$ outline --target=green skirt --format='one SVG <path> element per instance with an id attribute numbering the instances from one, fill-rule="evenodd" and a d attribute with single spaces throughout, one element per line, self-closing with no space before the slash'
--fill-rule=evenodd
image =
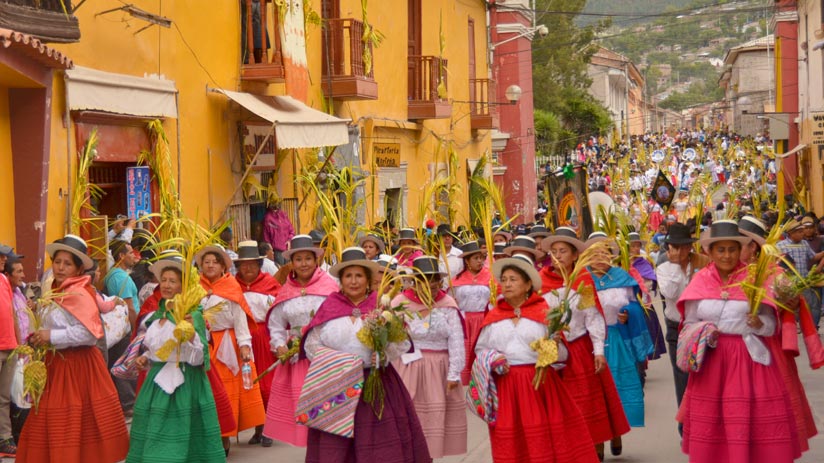
<path id="1" fill-rule="evenodd" d="M 181 363 L 180 366 L 184 376 L 184 382 L 170 396 L 153 382 L 164 363 L 155 363 L 150 370 L 135 402 L 127 463 L 157 463 L 222 462 L 226 461 L 213 394 L 206 374 L 201 365 L 196 367 Z"/>

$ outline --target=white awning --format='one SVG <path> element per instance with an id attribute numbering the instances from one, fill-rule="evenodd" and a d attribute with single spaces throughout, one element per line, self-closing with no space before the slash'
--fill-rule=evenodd
<path id="1" fill-rule="evenodd" d="M 223 94 L 251 112 L 274 125 L 277 147 L 281 149 L 290 148 L 312 148 L 328 146 L 337 146 L 349 143 L 349 137 L 347 125 L 350 120 L 335 117 L 314 109 L 297 100 L 287 96 L 267 96 L 217 89 L 212 91 Z"/>
<path id="2" fill-rule="evenodd" d="M 84 67 L 77 66 L 66 71 L 67 99 L 70 110 L 91 110 L 143 117 L 178 117 L 175 95 L 177 91 L 174 81 L 156 77 L 140 77 L 106 72 Z"/>

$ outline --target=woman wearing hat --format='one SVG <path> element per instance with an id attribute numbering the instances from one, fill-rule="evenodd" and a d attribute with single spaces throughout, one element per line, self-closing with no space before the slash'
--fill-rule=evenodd
<path id="1" fill-rule="evenodd" d="M 624 269 L 610 265 L 613 256 L 606 250 L 596 255 L 588 270 L 596 287 L 598 299 L 601 303 L 607 327 L 607 338 L 610 342 L 604 344 L 604 353 L 626 417 L 631 427 L 644 427 L 644 395 L 639 368 L 653 350 L 653 345 L 644 320 L 644 311 L 637 299 L 641 292 L 637 281 Z M 611 452 L 615 455 L 620 455 L 622 448 L 621 436 L 611 439 Z M 591 235 L 587 242 L 591 245 L 595 243 L 610 240 L 604 233 L 596 232 Z"/>
<path id="2" fill-rule="evenodd" d="M 258 372 L 265 372 L 276 360 L 270 347 L 270 336 L 266 321 L 267 313 L 274 302 L 281 285 L 268 273 L 262 272 L 263 256 L 260 255 L 257 241 L 243 241 L 238 244 L 237 252 L 238 256 L 234 261 L 236 270 L 235 277 L 240 285 L 245 299 L 251 310 L 258 328 L 252 332 L 252 348 L 255 366 Z M 264 375 L 259 382 L 264 408 L 268 407 L 271 385 L 271 375 Z M 264 447 L 269 447 L 272 443 L 271 439 L 262 435 L 264 425 L 260 425 L 255 428 L 255 432 L 248 442 L 251 446 L 262 442 Z"/>
<path id="3" fill-rule="evenodd" d="M 289 343 L 301 337 L 301 331 L 310 321 L 326 298 L 337 290 L 338 286 L 331 276 L 320 268 L 324 250 L 317 247 L 309 235 L 296 235 L 290 242 L 289 249 L 283 253 L 284 258 L 291 263 L 292 269 L 280 290 L 268 315 L 266 324 L 270 336 L 269 349 L 278 356 L 284 356 L 289 349 Z M 277 366 L 272 374 L 269 398 L 263 435 L 295 446 L 305 447 L 307 443 L 307 428 L 296 423 L 294 418 L 298 400 L 309 365 L 309 361 L 294 354 L 288 361 Z"/>
<path id="4" fill-rule="evenodd" d="M 681 316 L 677 308 L 677 302 L 683 292 L 694 275 L 709 263 L 709 259 L 703 255 L 695 253 L 693 244 L 696 240 L 687 225 L 679 223 L 673 223 L 669 228 L 668 233 L 663 241 L 666 246 L 666 250 L 661 252 L 665 260 L 656 267 L 656 275 L 660 293 L 664 298 L 664 317 L 666 328 L 665 338 L 673 375 L 677 405 L 680 406 L 687 383 L 687 374 L 677 367 L 676 356 L 678 334 L 680 329 Z"/>
<path id="5" fill-rule="evenodd" d="M 367 259 L 372 260 L 376 260 L 385 250 L 385 243 L 379 236 L 370 233 L 360 239 L 359 246 L 366 252 Z"/>
<path id="6" fill-rule="evenodd" d="M 390 302 L 393 307 L 404 305 L 408 313 L 406 317 L 407 329 L 414 346 L 414 352 L 401 356 L 394 365 L 412 398 L 427 441 L 430 457 L 436 458 L 467 453 L 467 426 L 463 392 L 460 386 L 460 375 L 466 361 L 463 324 L 456 301 L 441 289 L 443 279 L 447 274 L 439 270 L 438 260 L 430 255 L 416 258 L 413 263 L 414 287 L 405 290 Z"/>
<path id="7" fill-rule="evenodd" d="M 577 307 L 583 299 L 575 294 L 569 296 L 572 316 L 565 334 L 569 351 L 569 359 L 563 374 L 563 381 L 584 416 L 598 455 L 603 458 L 603 443 L 617 438 L 631 430 L 625 415 L 604 353 L 606 334 L 606 324 L 603 313 L 591 276 L 584 271 L 572 285 L 572 292 L 584 285 L 594 295 L 588 307 Z M 543 239 L 542 246 L 553 255 L 553 266 L 542 269 L 540 275 L 543 283 L 542 293 L 550 308 L 558 307 L 562 301 L 558 291 L 567 286 L 561 271 L 554 268 L 562 266 L 566 275 L 571 273 L 581 252 L 585 249 L 584 243 L 578 239 L 575 230 L 568 227 L 558 227 L 553 235 Z"/>
<path id="8" fill-rule="evenodd" d="M 210 317 L 212 341 L 210 348 L 211 360 L 211 367 L 216 370 L 229 396 L 237 426 L 233 431 L 222 433 L 224 448 L 228 453 L 230 436 L 235 436 L 241 431 L 261 425 L 265 420 L 265 413 L 258 383 L 253 384 L 251 389 L 244 389 L 241 371 L 248 364 L 253 378 L 257 376 L 256 368 L 252 361 L 252 332 L 257 328 L 254 316 L 237 281 L 228 271 L 233 265 L 231 258 L 222 247 L 214 245 L 205 247 L 195 255 L 195 260 L 201 273 L 200 284 L 208 292 L 201 302 L 204 311 L 214 308 L 218 310 Z"/>
<path id="9" fill-rule="evenodd" d="M 420 249 L 420 245 L 414 229 L 410 228 L 404 228 L 399 231 L 398 240 L 399 250 L 395 256 L 398 261 L 398 266 L 411 267 L 413 260 L 423 255 L 423 251 Z"/>
<path id="10" fill-rule="evenodd" d="M 645 306 L 644 315 L 648 331 L 652 340 L 654 349 L 647 359 L 652 360 L 657 359 L 666 352 L 666 343 L 663 335 L 663 331 L 654 308 L 652 293 L 657 290 L 657 279 L 654 267 L 642 249 L 645 243 L 637 232 L 632 232 L 627 235 L 631 267 L 628 272 L 637 280 L 642 293 L 641 300 Z"/>
<path id="11" fill-rule="evenodd" d="M 778 300 L 792 310 L 778 310 L 779 326 L 774 336 L 765 339 L 775 359 L 789 393 L 798 432 L 799 444 L 803 453 L 809 449 L 808 440 L 817 434 L 817 430 L 806 394 L 801 383 L 796 362 L 799 351 L 797 330 L 799 324 L 805 344 L 810 367 L 816 369 L 824 365 L 824 350 L 813 321 L 812 315 L 803 297 L 797 297 L 790 300 Z M 767 230 L 763 222 L 753 216 L 745 216 L 738 222 L 739 232 L 744 236 L 750 238 L 750 242 L 742 247 L 741 260 L 746 264 L 754 263 L 758 258 L 762 247 L 766 242 Z M 784 269 L 776 269 L 777 274 Z"/>
<path id="12" fill-rule="evenodd" d="M 775 309 L 770 297 L 765 298 L 754 315 L 741 285 L 748 273 L 740 258 L 741 247 L 752 239 L 739 234 L 737 223 L 729 220 L 715 221 L 700 243 L 713 261 L 695 275 L 678 301 L 678 309 L 684 318 L 681 341 L 703 322 L 710 332 L 705 355 L 698 371 L 690 371 L 688 383 L 677 418 L 683 425 L 682 451 L 695 462 L 736 461 L 755 463 L 764 462 L 789 462 L 801 456 L 796 424 L 787 390 L 778 367 L 763 339 L 775 333 L 776 323 Z"/>
<path id="13" fill-rule="evenodd" d="M 468 385 L 472 364 L 475 358 L 473 347 L 475 344 L 481 329 L 481 325 L 490 303 L 490 282 L 493 274 L 485 267 L 487 252 L 480 247 L 478 241 L 472 241 L 465 244 L 462 248 L 463 252 L 461 256 L 464 264 L 464 269 L 453 281 L 452 292 L 458 307 L 461 311 L 466 335 L 465 345 L 466 359 L 465 366 L 461 374 L 462 385 Z"/>
<path id="14" fill-rule="evenodd" d="M 547 336 L 546 318 L 549 307 L 538 291 L 542 283 L 532 261 L 525 255 L 501 259 L 493 264 L 492 273 L 501 285 L 502 296 L 485 317 L 475 350 L 478 357 L 473 368 L 473 381 L 476 385 L 486 383 L 481 377 L 490 377 L 497 389 L 497 410 L 488 410 L 495 413 L 495 422 L 489 425 L 492 458 L 496 462 L 529 462 L 550 461 L 558 463 L 585 463 L 598 461 L 585 421 L 554 368 L 546 368 L 544 377 L 537 391 L 533 385 L 537 353 L 529 344 Z M 558 343 L 558 363 L 567 360 L 567 350 L 563 343 Z M 498 366 L 495 372 L 489 370 L 490 364 L 483 359 L 493 359 Z M 491 414 L 485 413 L 485 420 L 489 421 Z"/>
<path id="15" fill-rule="evenodd" d="M 75 463 L 86 462 L 93 454 L 95 461 L 103 463 L 121 461 L 126 457 L 129 445 L 127 429 L 117 393 L 108 372 L 100 350 L 96 348 L 97 340 L 104 336 L 102 323 L 89 276 L 83 273 L 94 265 L 88 254 L 86 244 L 79 236 L 68 235 L 45 247 L 51 257 L 53 281 L 50 289 L 57 295 L 46 308 L 41 309 L 42 324 L 41 329 L 34 331 L 27 342 L 34 346 L 53 346 L 55 351 L 46 354 L 47 378 L 45 387 L 36 413 L 30 413 L 21 435 L 16 457 L 20 462 L 35 462 L 56 461 Z"/>
<path id="16" fill-rule="evenodd" d="M 306 462 L 313 463 L 431 462 L 425 438 L 409 394 L 391 362 L 410 349 L 410 341 L 388 343 L 385 359 L 381 359 L 358 339 L 358 333 L 364 325 L 364 317 L 377 308 L 377 293 L 370 290 L 371 275 L 379 266 L 366 258 L 362 248 L 348 248 L 342 252 L 341 260 L 330 271 L 340 282 L 340 290 L 329 295 L 305 329 L 303 348 L 311 362 L 325 350 L 348 354 L 362 362 L 364 379 L 368 377 L 376 360 L 385 365 L 379 376 L 384 393 L 382 413 L 380 419 L 371 404 L 359 398 L 354 415 L 354 437 L 350 438 L 313 428 L 309 430 Z"/>
<path id="17" fill-rule="evenodd" d="M 150 271 L 155 275 L 162 298 L 158 309 L 143 324 L 147 327 L 143 343 L 146 353 L 136 359 L 138 368 L 151 368 L 135 404 L 135 410 L 131 428 L 131 439 L 127 462 L 169 461 L 188 462 L 225 462 L 225 456 L 221 441 L 221 434 L 215 402 L 206 372 L 210 365 L 207 331 L 201 310 L 195 310 L 185 318 L 196 328 L 193 336 L 181 344 L 165 360 L 158 357 L 158 351 L 169 342 L 176 342 L 174 333 L 177 323 L 169 306 L 173 298 L 182 291 L 182 259 L 164 258 L 150 265 Z"/>

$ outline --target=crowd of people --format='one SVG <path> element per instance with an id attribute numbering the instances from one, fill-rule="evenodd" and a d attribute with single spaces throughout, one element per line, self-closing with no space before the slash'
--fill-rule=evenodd
<path id="1" fill-rule="evenodd" d="M 39 283 L 26 285 L 21 255 L 0 245 L 0 456 L 24 462 L 222 462 L 231 456 L 230 438 L 253 429 L 248 445 L 272 446 L 276 442 L 306 448 L 306 462 L 425 462 L 467 452 L 467 419 L 481 418 L 487 425 L 494 462 L 598 462 L 625 453 L 622 436 L 645 424 L 646 371 L 650 362 L 668 356 L 672 367 L 682 451 L 694 462 L 790 462 L 800 457 L 817 431 L 796 365 L 800 331 L 813 369 L 824 365 L 824 351 L 817 333 L 822 307 L 819 273 L 824 264 L 818 218 L 808 212 L 777 223 L 774 208 L 752 206 L 758 195 L 742 196 L 736 179 L 755 161 L 742 157 L 730 173 L 715 168 L 746 142 L 727 135 L 683 132 L 673 137 L 637 139 L 635 147 L 602 152 L 595 143 L 579 148 L 597 188 L 612 192 L 618 205 L 607 219 L 622 223 L 581 236 L 581 230 L 537 221 L 530 225 L 469 229 L 428 222 L 423 229 L 379 227 L 357 237 L 354 245 L 329 256 L 328 238 L 318 231 L 295 235 L 282 211 L 274 207 L 266 216 L 265 241 L 242 240 L 234 247 L 230 229 L 197 249 L 155 249 L 150 232 L 119 220 L 110 236 L 110 263 L 93 261 L 83 238 L 69 234 L 46 246 L 52 265 Z M 687 206 L 661 209 L 659 222 L 647 211 L 634 217 L 630 203 L 651 194 L 644 148 L 669 150 L 657 164 L 671 170 L 673 187 L 687 192 Z M 699 221 L 713 183 L 685 179 L 718 174 L 730 188 L 714 215 Z M 32 368 L 42 359 L 42 391 L 14 384 L 21 368 Z M 185 315 L 176 307 L 191 291 L 190 277 L 202 295 Z M 763 296 L 754 299 L 751 287 L 758 274 Z M 763 250 L 777 247 L 784 257 Z"/>

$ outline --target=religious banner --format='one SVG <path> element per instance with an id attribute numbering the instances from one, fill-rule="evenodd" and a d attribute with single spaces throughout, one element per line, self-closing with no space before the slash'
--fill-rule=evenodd
<path id="1" fill-rule="evenodd" d="M 573 228 L 578 234 L 579 239 L 585 240 L 593 230 L 592 221 L 588 199 L 587 173 L 582 167 L 573 167 L 569 166 L 563 170 L 547 177 L 549 195 L 548 202 L 549 210 L 552 215 L 552 222 L 555 227 L 563 226 Z"/>
<path id="2" fill-rule="evenodd" d="M 671 182 L 663 172 L 660 169 L 652 188 L 652 192 L 653 198 L 657 203 L 663 207 L 668 207 L 673 200 L 676 191 Z"/>

